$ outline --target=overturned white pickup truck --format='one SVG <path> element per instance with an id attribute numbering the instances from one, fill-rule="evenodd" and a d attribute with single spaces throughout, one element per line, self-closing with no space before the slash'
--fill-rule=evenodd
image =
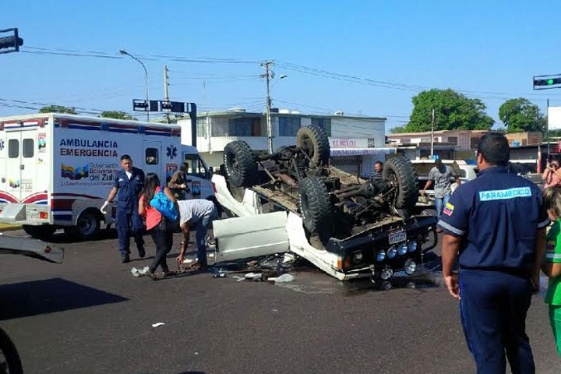
<path id="1" fill-rule="evenodd" d="M 311 126 L 299 129 L 295 146 L 282 147 L 273 154 L 257 154 L 243 141 L 232 142 L 225 146 L 223 170 L 212 177 L 216 198 L 227 213 L 234 218 L 214 222 L 214 235 L 216 239 L 216 261 L 220 262 L 286 252 L 291 252 L 307 260 L 325 272 L 341 280 L 363 277 L 386 280 L 398 271 L 410 275 L 415 274 L 423 262 L 423 254 L 436 245 L 436 217 L 412 215 L 417 201 L 416 174 L 409 161 L 401 156 L 386 161 L 383 178 L 376 180 L 362 180 L 329 165 L 329 143 L 323 129 Z"/>

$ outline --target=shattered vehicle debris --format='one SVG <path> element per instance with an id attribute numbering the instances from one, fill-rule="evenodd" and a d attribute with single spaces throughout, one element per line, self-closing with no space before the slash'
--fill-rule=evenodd
<path id="1" fill-rule="evenodd" d="M 216 222 L 217 262 L 222 255 L 238 256 L 275 253 L 290 251 L 306 259 L 328 273 L 342 280 L 367 276 L 389 280 L 396 271 L 403 271 L 409 275 L 414 274 L 423 260 L 423 252 L 436 245 L 435 217 L 413 215 L 417 199 L 417 177 L 409 160 L 398 156 L 388 159 L 385 164 L 382 180 L 364 180 L 329 165 L 330 151 L 328 137 L 320 127 L 302 127 L 297 133 L 295 145 L 279 148 L 274 154 L 261 154 L 253 151 L 245 141 L 239 140 L 227 144 L 224 150 L 224 163 L 221 173 L 213 176 L 217 199 L 224 208 L 239 221 L 223 220 Z M 432 240 L 432 246 L 424 248 Z M 263 214 L 268 210 L 275 212 Z"/>

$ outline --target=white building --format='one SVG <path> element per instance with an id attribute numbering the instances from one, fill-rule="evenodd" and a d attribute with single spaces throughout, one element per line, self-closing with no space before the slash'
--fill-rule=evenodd
<path id="1" fill-rule="evenodd" d="M 331 148 L 331 161 L 333 165 L 352 173 L 366 176 L 370 175 L 377 160 L 384 161 L 388 153 L 395 153 L 395 149 L 385 147 L 385 117 L 367 117 L 345 116 L 340 111 L 333 115 L 314 115 L 285 110 L 272 110 L 271 119 L 273 131 L 273 149 L 280 147 L 294 144 L 297 131 L 300 127 L 314 125 L 322 127 L 329 137 Z M 234 109 L 224 112 L 207 112 L 199 113 L 197 117 L 197 148 L 204 159 L 212 167 L 217 167 L 223 163 L 223 150 L 225 145 L 236 140 L 245 140 L 253 150 L 267 151 L 268 145 L 266 116 L 262 113 L 247 112 L 243 109 Z M 182 136 L 183 144 L 192 144 L 191 137 L 191 119 L 177 121 L 185 127 Z"/>

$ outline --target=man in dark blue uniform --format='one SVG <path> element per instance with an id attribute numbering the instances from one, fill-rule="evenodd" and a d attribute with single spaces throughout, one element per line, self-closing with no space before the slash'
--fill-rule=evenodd
<path id="1" fill-rule="evenodd" d="M 461 319 L 467 343 L 476 363 L 478 373 L 505 373 L 506 367 L 505 352 L 513 373 L 535 373 L 532 351 L 525 330 L 526 314 L 531 302 L 532 293 L 537 291 L 539 283 L 539 271 L 545 249 L 545 227 L 550 223 L 542 203 L 542 193 L 533 182 L 508 172 L 509 148 L 507 139 L 500 133 L 489 133 L 481 138 L 478 147 L 477 162 L 480 172 L 476 179 L 458 187 L 444 208 L 438 225 L 444 232 L 442 240 L 442 258 L 443 276 L 449 292 L 454 297 L 460 299 Z M 459 276 L 453 270 L 457 258 L 459 267 Z"/>
<path id="2" fill-rule="evenodd" d="M 145 175 L 141 169 L 134 167 L 130 156 L 125 154 L 121 158 L 121 167 L 124 169 L 117 171 L 114 181 L 113 187 L 101 209 L 103 213 L 106 208 L 113 200 L 117 194 L 116 228 L 118 235 L 119 245 L 119 249 L 121 256 L 121 262 L 126 263 L 130 261 L 130 236 L 131 230 L 137 246 L 139 257 L 143 258 L 145 255 L 143 235 L 143 225 L 142 220 L 138 213 L 139 194 L 144 184 Z"/>

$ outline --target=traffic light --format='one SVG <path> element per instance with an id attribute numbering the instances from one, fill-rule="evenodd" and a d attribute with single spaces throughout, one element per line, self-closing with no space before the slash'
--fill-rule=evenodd
<path id="1" fill-rule="evenodd" d="M 0 35 L 9 33 L 12 35 L 4 36 L 0 36 L 0 53 L 6 53 L 15 52 L 19 51 L 19 47 L 23 45 L 23 39 L 19 37 L 17 28 L 10 29 L 0 30 Z"/>
<path id="2" fill-rule="evenodd" d="M 533 83 L 534 89 L 541 89 L 556 88 L 561 85 L 561 76 L 557 75 L 558 76 L 538 76 L 533 78 Z"/>

